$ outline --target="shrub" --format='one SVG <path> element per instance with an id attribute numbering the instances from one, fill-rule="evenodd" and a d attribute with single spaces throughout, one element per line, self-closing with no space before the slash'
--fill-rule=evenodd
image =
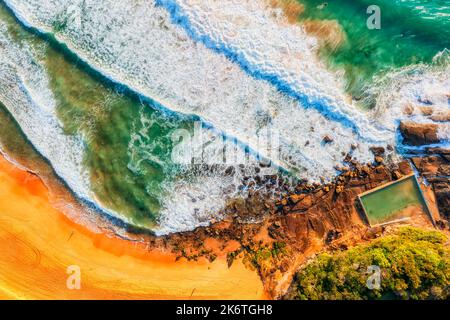
<path id="1" fill-rule="evenodd" d="M 332 254 L 326 253 L 320 255 L 312 262 L 299 271 L 286 298 L 291 299 L 312 299 L 316 300 L 327 299 L 333 300 L 342 299 L 449 299 L 449 276 L 450 266 L 449 255 L 450 251 L 447 243 L 447 238 L 443 233 L 436 231 L 427 231 L 409 227 L 405 227 L 398 230 L 396 234 L 383 237 L 373 241 L 369 244 L 361 245 L 348 250 Z M 370 265 L 380 266 L 381 278 L 380 288 L 371 290 L 366 284 L 369 276 L 367 270 Z"/>

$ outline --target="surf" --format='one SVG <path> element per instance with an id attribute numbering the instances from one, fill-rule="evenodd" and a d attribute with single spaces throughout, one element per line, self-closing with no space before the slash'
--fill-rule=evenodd
<path id="1" fill-rule="evenodd" d="M 81 36 L 70 37 L 70 30 L 62 34 L 58 34 L 54 36 L 65 43 L 81 57 L 88 62 L 93 60 L 85 56 L 90 54 L 94 55 L 96 50 L 109 52 L 107 56 L 99 54 L 91 64 L 119 82 L 133 88 L 137 92 L 163 102 L 162 104 L 173 111 L 200 116 L 202 120 L 225 133 L 238 139 L 251 147 L 254 142 L 246 139 L 253 136 L 258 127 L 247 128 L 250 119 L 258 118 L 255 113 L 266 113 L 271 117 L 275 108 L 270 100 L 277 100 L 279 104 L 277 112 L 284 111 L 276 120 L 283 118 L 287 119 L 298 113 L 299 122 L 311 114 L 310 124 L 320 118 L 327 119 L 340 117 L 338 112 L 335 117 L 333 110 L 334 106 L 331 102 L 326 116 L 311 103 L 305 106 L 295 99 L 286 95 L 275 88 L 269 82 L 246 75 L 242 69 L 234 64 L 225 57 L 221 57 L 202 45 L 195 45 L 184 31 L 170 25 L 167 14 L 164 9 L 154 8 L 130 8 L 125 4 L 114 4 L 106 2 L 97 6 L 109 9 L 112 14 L 116 11 L 127 12 L 127 18 L 135 24 L 129 30 L 120 32 L 131 36 L 133 40 L 129 39 L 127 48 L 117 48 L 113 45 L 120 40 L 120 36 L 108 39 L 110 43 L 106 41 L 106 47 L 101 43 L 89 44 L 99 48 L 86 52 L 75 49 L 76 43 L 83 40 Z M 192 49 L 187 58 L 186 50 L 177 54 L 172 61 L 158 61 L 164 70 L 151 70 L 146 62 L 157 43 L 165 57 L 173 57 L 173 51 L 167 52 L 165 47 L 187 46 Z M 355 135 L 353 126 L 346 121 L 336 121 L 328 131 L 334 131 L 334 126 L 342 128 L 337 129 L 338 133 L 343 132 L 348 136 Z M 163 32 L 153 39 L 148 38 L 150 33 L 156 34 L 154 22 L 161 18 L 172 30 Z M 243 110 L 242 105 L 253 105 L 255 100 L 250 98 L 252 92 L 261 92 L 260 110 L 254 110 L 260 106 L 253 106 L 250 111 Z M 52 18 L 44 17 L 33 24 L 41 27 L 46 32 L 51 32 L 51 27 L 41 23 Z M 364 118 L 363 122 L 368 130 L 377 131 L 380 139 L 385 140 L 386 135 L 381 135 L 379 131 L 370 129 L 372 125 Z M 349 140 L 360 139 L 364 142 L 372 140 L 370 135 L 363 136 L 357 134 Z M 19 8 L 12 6 L 14 11 L 33 10 L 30 6 L 21 4 Z M 172 77 L 170 83 L 154 76 L 165 73 L 167 79 Z M 204 88 L 193 84 L 190 79 L 200 78 L 194 82 L 207 84 Z M 33 20 L 33 13 L 27 14 L 19 12 L 18 16 L 27 16 L 28 20 Z M 128 67 L 125 57 L 132 52 L 133 56 Z M 308 150 L 300 152 L 304 158 L 311 159 Z M 246 121 L 238 121 L 235 114 L 243 114 Z M 174 87 L 175 82 L 181 85 L 185 92 L 180 92 L 179 86 Z M 315 146 L 320 145 L 323 136 L 316 140 Z M 243 88 L 236 88 L 236 82 L 241 82 Z M 280 166 L 292 167 L 292 165 L 280 162 Z M 162 54 L 154 52 L 157 61 Z M 103 23 L 110 28 L 115 27 L 110 23 Z M 314 86 L 309 83 L 308 87 L 315 92 Z M 351 107 L 357 118 L 359 112 Z M 85 17 L 97 21 L 99 17 Z M 135 42 L 140 45 L 130 50 Z M 144 32 L 147 25 L 152 29 Z M 123 60 L 117 60 L 117 55 L 121 56 Z M 335 86 L 328 86 L 331 91 Z M 324 173 L 330 169 L 320 170 Z M 180 64 L 188 64 L 182 68 Z M 137 72 L 137 64 L 141 69 Z M 293 144 L 290 140 L 286 145 Z M 180 67 L 180 71 L 173 68 Z M 102 62 L 106 68 L 101 67 Z M 227 105 L 234 106 L 229 109 Z M 205 58 L 209 61 L 206 65 Z M 326 94 L 323 99 L 328 99 Z M 150 47 L 150 43 L 156 44 Z M 184 58 L 187 62 L 181 62 Z M 306 140 L 300 142 L 305 144 Z"/>
<path id="2" fill-rule="evenodd" d="M 99 213 L 109 217 L 112 222 L 126 228 L 135 227 L 150 229 L 159 234 L 190 230 L 200 225 L 205 225 L 214 217 L 218 218 L 228 196 L 243 197 L 245 193 L 238 189 L 242 179 L 239 172 L 232 176 L 223 177 L 223 168 L 217 168 L 212 176 L 192 172 L 171 161 L 171 134 L 174 130 L 187 129 L 193 121 L 158 112 L 150 103 L 120 92 L 119 88 L 109 87 L 84 71 L 80 65 L 64 56 L 39 39 L 14 25 L 5 12 L 0 11 L 5 23 L 1 25 L 0 36 L 2 47 L 0 58 L 2 63 L 0 99 L 38 152 L 51 163 L 57 175 L 61 177 L 82 202 L 86 202 Z M 204 160 L 215 163 L 216 151 L 209 147 L 204 154 Z M 203 143 L 218 136 L 209 129 L 204 127 L 206 134 Z M 245 153 L 239 147 L 235 153 Z M 111 171 L 113 164 L 117 170 Z"/>

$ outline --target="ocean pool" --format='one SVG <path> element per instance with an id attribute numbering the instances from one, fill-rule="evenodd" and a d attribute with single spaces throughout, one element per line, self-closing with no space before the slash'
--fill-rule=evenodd
<path id="1" fill-rule="evenodd" d="M 429 212 L 427 204 L 420 189 L 419 184 L 415 175 L 410 175 L 392 183 L 376 188 L 360 195 L 359 198 L 370 225 L 378 225 L 405 219 L 409 218 L 407 212 L 401 212 L 405 209 L 412 206 L 419 207 L 421 210 L 429 215 Z"/>

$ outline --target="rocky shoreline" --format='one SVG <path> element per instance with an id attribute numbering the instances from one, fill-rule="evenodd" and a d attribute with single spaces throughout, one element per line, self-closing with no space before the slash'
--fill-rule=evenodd
<path id="1" fill-rule="evenodd" d="M 410 145 L 419 146 L 423 145 L 439 143 L 440 141 L 438 136 L 438 132 L 440 125 L 434 123 L 428 124 L 424 124 L 412 122 L 401 122 L 399 127 L 405 143 Z"/>
<path id="2" fill-rule="evenodd" d="M 435 134 L 432 126 L 425 129 L 422 125 L 408 124 L 399 129 L 404 139 L 416 145 L 425 145 L 420 152 L 410 154 L 405 160 L 393 164 L 385 148 L 372 148 L 374 158 L 372 163 L 360 164 L 347 154 L 342 165 L 336 168 L 340 173 L 332 182 L 325 184 L 312 184 L 305 181 L 300 181 L 294 184 L 277 175 L 261 177 L 257 175 L 246 180 L 248 187 L 257 184 L 267 186 L 260 191 L 250 188 L 248 199 L 232 199 L 222 213 L 225 218 L 206 227 L 200 227 L 193 231 L 159 237 L 130 230 L 118 237 L 145 244 L 149 251 L 169 252 L 173 259 L 178 260 L 196 261 L 205 260 L 212 262 L 219 258 L 226 261 L 230 267 L 236 259 L 242 259 L 246 266 L 257 271 L 263 283 L 266 293 L 272 298 L 280 298 L 290 286 L 293 276 L 302 265 L 319 252 L 326 250 L 341 250 L 378 237 L 384 233 L 384 227 L 371 228 L 359 208 L 357 198 L 359 194 L 389 182 L 397 180 L 416 171 L 434 194 L 441 215 L 435 220 L 438 228 L 449 230 L 450 206 L 450 150 L 442 148 L 425 147 Z M 47 187 L 59 198 L 67 198 L 70 203 L 76 203 L 65 188 L 47 183 Z M 43 180 L 56 181 L 42 161 L 38 164 L 31 161 L 25 161 L 24 165 L 31 166 L 34 171 L 47 174 L 51 176 Z M 109 234 L 113 231 L 105 226 L 100 228 Z"/>
<path id="3" fill-rule="evenodd" d="M 450 149 L 426 147 L 426 145 L 439 142 L 438 133 L 439 125 L 402 122 L 399 129 L 406 145 L 423 146 L 424 152 L 410 155 L 400 162 L 388 165 L 384 164 L 386 154 L 384 148 L 373 148 L 374 162 L 369 164 L 360 164 L 347 155 L 342 166 L 337 169 L 341 172 L 332 183 L 320 185 L 301 182 L 291 188 L 285 186 L 282 198 L 277 201 L 268 201 L 264 194 L 251 194 L 248 199 L 233 203 L 225 210 L 226 219 L 209 227 L 198 229 L 192 232 L 171 235 L 154 241 L 163 241 L 164 246 L 174 248 L 180 254 L 180 258 L 197 259 L 203 255 L 210 259 L 217 254 L 203 248 L 204 239 L 214 239 L 221 244 L 220 251 L 227 253 L 229 265 L 237 257 L 242 257 L 249 266 L 257 270 L 269 295 L 274 298 L 280 297 L 288 288 L 296 270 L 310 258 L 319 252 L 325 250 L 341 250 L 354 245 L 380 236 L 386 227 L 371 228 L 361 212 L 357 199 L 359 194 L 416 172 L 434 194 L 440 216 L 435 219 L 437 228 L 449 230 L 450 206 Z M 260 220 L 256 223 L 250 223 L 245 219 L 258 216 Z M 433 228 L 431 221 L 425 221 L 426 226 Z M 231 247 L 226 243 L 234 243 Z M 283 189 L 279 184 L 278 188 Z"/>
<path id="4" fill-rule="evenodd" d="M 412 151 L 410 157 L 411 162 L 413 163 L 414 167 L 420 174 L 432 187 L 438 203 L 440 213 L 448 220 L 450 216 L 450 149 L 435 147 L 427 147 L 428 144 L 441 142 L 438 137 L 439 124 L 422 124 L 410 122 L 402 122 L 400 125 L 400 131 L 405 143 L 414 146 L 422 146 L 425 151 L 416 152 Z"/>
<path id="5" fill-rule="evenodd" d="M 280 297 L 288 288 L 296 270 L 310 258 L 319 252 L 325 250 L 341 250 L 377 237 L 383 233 L 384 227 L 371 228 L 361 212 L 357 199 L 359 194 L 418 171 L 435 193 L 441 217 L 435 220 L 439 228 L 448 229 L 450 191 L 448 150 L 429 148 L 429 155 L 413 157 L 395 164 L 383 165 L 385 152 L 384 148 L 374 148 L 374 162 L 369 164 L 359 164 L 348 155 L 343 167 L 338 168 L 341 173 L 332 183 L 322 185 L 303 182 L 288 190 L 279 201 L 267 200 L 263 194 L 255 193 L 245 200 L 230 204 L 226 211 L 226 218 L 208 227 L 199 228 L 191 232 L 170 235 L 165 237 L 152 239 L 154 246 L 163 246 L 177 253 L 180 259 L 196 260 L 205 257 L 212 262 L 218 254 L 227 254 L 229 266 L 238 257 L 243 259 L 248 266 L 257 270 L 269 295 L 274 298 Z M 212 240 L 218 244 L 214 249 L 205 244 Z M 259 222 L 249 221 L 259 213 Z M 426 227 L 433 227 L 428 220 Z"/>

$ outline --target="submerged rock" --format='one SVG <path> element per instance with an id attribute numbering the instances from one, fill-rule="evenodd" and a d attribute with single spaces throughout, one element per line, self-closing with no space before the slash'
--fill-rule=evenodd
<path id="1" fill-rule="evenodd" d="M 442 111 L 444 112 L 439 112 L 431 115 L 430 117 L 433 121 L 440 122 L 446 122 L 450 121 L 450 111 Z"/>
<path id="2" fill-rule="evenodd" d="M 323 138 L 323 142 L 326 143 L 330 143 L 334 141 L 334 139 L 328 135 L 327 135 Z"/>
<path id="3" fill-rule="evenodd" d="M 385 153 L 385 148 L 383 147 L 371 147 L 370 150 L 375 156 L 383 156 Z"/>

